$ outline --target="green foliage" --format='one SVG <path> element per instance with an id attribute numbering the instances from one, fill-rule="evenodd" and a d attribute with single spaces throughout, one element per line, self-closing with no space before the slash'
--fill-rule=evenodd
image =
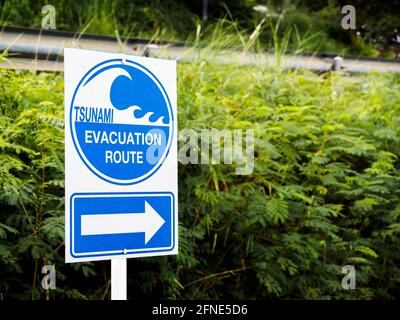
<path id="1" fill-rule="evenodd" d="M 128 266 L 129 282 L 128 288 L 130 297 L 203 299 L 230 298 L 266 299 L 271 298 L 301 299 L 398 299 L 400 282 L 400 179 L 399 175 L 400 77 L 392 74 L 370 74 L 350 78 L 345 74 L 329 74 L 323 78 L 305 71 L 283 71 L 277 68 L 230 65 L 213 65 L 203 60 L 178 65 L 179 127 L 184 128 L 255 128 L 255 164 L 253 173 L 245 176 L 235 175 L 235 165 L 179 165 L 179 255 L 159 258 L 131 259 Z M 59 74 L 0 71 L 0 294 L 6 299 L 101 299 L 109 297 L 109 262 L 64 264 L 63 219 L 64 212 L 63 77 Z M 57 272 L 57 290 L 46 292 L 40 287 L 41 267 L 45 264 L 55 264 Z M 347 264 L 355 265 L 357 273 L 357 290 L 341 289 L 341 267 Z"/>
<path id="2" fill-rule="evenodd" d="M 86 32 L 111 35 L 115 35 L 116 30 L 123 36 L 139 37 L 174 40 L 185 38 L 194 30 L 194 14 L 178 1 L 168 0 L 137 0 L 133 1 L 119 0 L 87 0 L 83 2 L 59 0 L 22 0 L 7 0 L 0 2 L 0 24 L 7 25 L 41 28 L 42 19 L 44 15 L 41 10 L 44 5 L 49 4 L 54 6 L 56 10 L 56 29 L 77 32 Z"/>
<path id="3" fill-rule="evenodd" d="M 180 122 L 185 128 L 208 127 L 210 122 L 206 116 L 202 122 L 200 115 L 213 115 L 212 124 L 230 128 L 238 127 L 244 123 L 256 130 L 256 147 L 255 172 L 247 177 L 234 176 L 228 166 L 187 170 L 181 167 L 192 184 L 186 185 L 184 175 L 180 177 L 180 188 L 184 190 L 206 185 L 202 194 L 215 190 L 217 200 L 207 204 L 199 192 L 197 206 L 184 191 L 179 201 L 191 200 L 200 224 L 202 215 L 207 222 L 210 247 L 216 237 L 221 249 L 215 261 L 208 258 L 202 269 L 215 264 L 219 267 L 209 273 L 217 273 L 222 269 L 233 270 L 244 266 L 248 268 L 222 281 L 218 278 L 207 279 L 202 288 L 214 298 L 222 291 L 235 298 L 248 297 L 256 298 L 361 299 L 398 297 L 399 271 L 396 266 L 400 257 L 395 248 L 399 245 L 399 236 L 390 231 L 398 229 L 398 216 L 399 194 L 399 113 L 400 109 L 399 76 L 372 74 L 355 78 L 331 74 L 325 79 L 300 71 L 284 73 L 276 70 L 194 64 L 190 67 L 181 67 L 180 82 L 181 93 L 180 105 L 182 109 Z M 360 290 L 343 290 L 340 285 L 340 268 L 346 264 L 355 264 Z M 184 219 L 192 219 L 183 206 Z M 216 189 L 214 185 L 224 185 L 223 191 Z M 195 298 L 205 297 L 195 292 Z M 187 93 L 186 85 L 192 89 Z M 209 86 L 214 80 L 217 85 Z"/>

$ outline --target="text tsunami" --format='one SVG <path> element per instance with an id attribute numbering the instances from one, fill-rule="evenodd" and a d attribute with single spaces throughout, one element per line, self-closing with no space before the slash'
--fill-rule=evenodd
<path id="1" fill-rule="evenodd" d="M 75 121 L 78 122 L 82 122 L 103 123 L 113 123 L 113 109 L 107 109 L 92 107 L 74 106 L 75 112 Z"/>

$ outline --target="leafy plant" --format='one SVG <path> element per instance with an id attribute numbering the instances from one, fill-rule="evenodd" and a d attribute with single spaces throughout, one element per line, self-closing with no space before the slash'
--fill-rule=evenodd
<path id="1" fill-rule="evenodd" d="M 283 71 L 276 67 L 210 63 L 200 58 L 194 62 L 178 64 L 179 128 L 201 129 L 214 127 L 218 129 L 255 128 L 255 164 L 253 173 L 245 176 L 235 175 L 235 164 L 179 165 L 179 255 L 175 256 L 128 260 L 128 291 L 131 298 L 215 299 L 219 298 L 258 299 L 398 299 L 400 280 L 400 194 L 399 162 L 400 76 L 393 74 L 370 74 L 350 77 L 342 73 L 319 76 L 307 71 Z M 64 213 L 63 78 L 61 74 L 2 71 L 0 78 L 0 297 L 8 299 L 105 299 L 109 297 L 109 262 L 100 262 L 68 265 L 64 263 L 63 228 Z M 57 290 L 47 292 L 40 287 L 41 266 L 54 263 L 57 273 Z M 355 265 L 357 275 L 357 290 L 344 290 L 341 286 L 341 267 L 347 264 Z"/>

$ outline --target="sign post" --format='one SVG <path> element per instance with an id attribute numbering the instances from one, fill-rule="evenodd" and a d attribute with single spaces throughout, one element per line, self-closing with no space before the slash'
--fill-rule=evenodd
<path id="1" fill-rule="evenodd" d="M 111 261 L 111 300 L 126 300 L 127 296 L 127 258 L 112 258 Z"/>
<path id="2" fill-rule="evenodd" d="M 176 95 L 176 65 L 174 61 L 66 48 L 64 52 L 65 83 L 65 224 L 66 262 L 111 260 L 111 290 L 113 299 L 126 299 L 126 268 L 127 258 L 178 254 L 177 173 L 177 118 Z"/>

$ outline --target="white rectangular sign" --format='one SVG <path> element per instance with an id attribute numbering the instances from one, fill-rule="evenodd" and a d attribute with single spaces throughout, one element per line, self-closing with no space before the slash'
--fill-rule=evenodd
<path id="1" fill-rule="evenodd" d="M 65 230 L 66 262 L 104 260 L 119 257 L 139 257 L 178 254 L 177 159 L 177 121 L 176 66 L 175 61 L 75 49 L 64 49 L 65 87 Z"/>

